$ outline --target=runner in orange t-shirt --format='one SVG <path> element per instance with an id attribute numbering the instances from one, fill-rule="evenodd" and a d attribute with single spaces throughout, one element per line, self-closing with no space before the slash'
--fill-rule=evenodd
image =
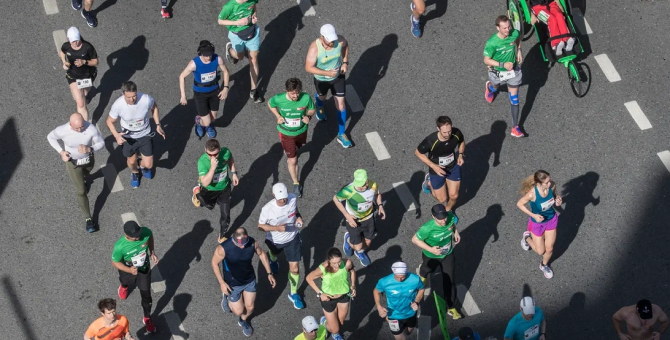
<path id="1" fill-rule="evenodd" d="M 98 307 L 102 315 L 102 316 L 94 321 L 88 328 L 84 336 L 84 340 L 119 340 L 123 339 L 128 340 L 134 340 L 129 331 L 129 322 L 125 316 L 116 314 L 116 300 L 109 298 L 99 300 Z"/>

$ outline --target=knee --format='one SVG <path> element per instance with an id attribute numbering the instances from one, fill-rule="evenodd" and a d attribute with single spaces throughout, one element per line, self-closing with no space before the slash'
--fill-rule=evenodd
<path id="1" fill-rule="evenodd" d="M 287 161 L 288 165 L 289 165 L 293 166 L 297 164 L 297 157 L 289 157 L 291 158 L 287 158 Z"/>
<path id="2" fill-rule="evenodd" d="M 553 245 L 549 246 L 545 246 L 544 253 L 547 254 L 552 254 L 553 252 Z"/>
<path id="3" fill-rule="evenodd" d="M 84 197 L 86 196 L 86 192 L 84 187 L 83 186 L 80 188 L 76 188 L 76 192 L 75 190 L 77 196 Z"/>
<path id="4" fill-rule="evenodd" d="M 245 303 L 246 314 L 248 315 L 252 313 L 254 309 L 254 304 L 252 303 L 249 304 Z"/>
<path id="5" fill-rule="evenodd" d="M 454 201 L 459 197 L 459 196 L 458 192 L 454 193 L 449 193 L 449 200 L 453 202 Z"/>
<path id="6" fill-rule="evenodd" d="M 423 15 L 425 11 L 425 3 L 422 1 L 417 1 L 419 2 L 414 2 L 415 9 L 414 9 L 416 13 L 420 14 L 418 15 Z"/>
<path id="7" fill-rule="evenodd" d="M 84 98 L 80 98 L 75 100 L 77 107 L 77 108 L 82 109 L 86 108 L 86 102 Z"/>
<path id="8" fill-rule="evenodd" d="M 511 92 L 507 95 L 509 95 L 510 103 L 512 105 L 519 105 L 519 102 L 518 93 L 512 94 Z"/>

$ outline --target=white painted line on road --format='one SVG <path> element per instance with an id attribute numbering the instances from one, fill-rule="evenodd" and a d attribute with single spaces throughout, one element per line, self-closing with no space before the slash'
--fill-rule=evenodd
<path id="1" fill-rule="evenodd" d="M 590 26 L 579 8 L 574 8 L 573 11 L 573 19 L 574 23 L 577 27 L 577 30 L 582 33 L 590 34 L 594 33 L 593 32 Z"/>
<path id="2" fill-rule="evenodd" d="M 425 284 L 424 287 L 424 293 L 423 300 L 426 301 L 430 295 L 431 293 L 431 284 L 430 279 L 427 279 Z M 418 276 L 420 277 L 420 267 L 417 267 L 415 271 Z"/>
<path id="3" fill-rule="evenodd" d="M 628 110 L 630 114 L 637 124 L 641 130 L 645 130 L 653 127 L 644 114 L 636 101 L 632 101 L 624 104 Z"/>
<path id="4" fill-rule="evenodd" d="M 411 211 L 415 210 L 418 205 L 415 201 L 405 182 L 398 182 L 393 184 L 393 186 L 406 209 L 406 211 Z"/>
<path id="5" fill-rule="evenodd" d="M 463 309 L 468 316 L 476 315 L 482 312 L 478 307 L 467 288 L 462 284 L 457 286 L 457 293 L 458 297 L 462 304 Z"/>
<path id="6" fill-rule="evenodd" d="M 665 166 L 668 171 L 670 172 L 670 151 L 666 150 L 667 151 L 664 151 L 657 153 L 658 156 L 661 160 Z"/>
<path id="7" fill-rule="evenodd" d="M 354 88 L 351 84 L 347 84 L 346 89 L 346 93 L 345 97 L 346 101 L 349 105 L 352 111 L 352 113 L 355 112 L 360 112 L 364 110 L 364 107 L 358 95 Z"/>
<path id="8" fill-rule="evenodd" d="M 134 221 L 138 223 L 139 225 L 139 221 L 136 216 L 133 212 L 127 212 L 129 213 L 124 213 L 121 215 L 122 221 L 124 224 L 129 221 Z"/>
<path id="9" fill-rule="evenodd" d="M 421 315 L 418 320 L 417 340 L 430 340 L 431 338 L 431 317 L 426 315 Z"/>
<path id="10" fill-rule="evenodd" d="M 51 15 L 59 13 L 59 12 L 56 0 L 43 0 L 43 4 L 47 15 Z"/>
<path id="11" fill-rule="evenodd" d="M 602 54 L 594 57 L 599 65 L 606 77 L 607 77 L 608 81 L 613 82 L 620 81 L 621 79 L 620 75 L 619 75 L 614 66 L 606 54 Z"/>
<path id="12" fill-rule="evenodd" d="M 173 312 L 170 312 L 163 315 L 169 328 L 172 336 L 171 340 L 184 340 L 189 337 L 185 337 L 185 329 L 182 324 L 177 314 Z"/>
<path id="13" fill-rule="evenodd" d="M 166 290 L 165 282 L 160 273 L 154 262 L 152 262 L 151 279 L 152 283 L 151 284 L 152 290 L 157 293 L 162 292 Z M 124 224 L 129 221 L 134 221 L 141 225 L 135 214 L 131 212 L 121 214 L 122 220 Z"/>
<path id="14" fill-rule="evenodd" d="M 376 132 L 370 132 L 365 135 L 378 160 L 390 159 L 391 157 L 386 148 L 379 134 L 375 131 Z"/>
<path id="15" fill-rule="evenodd" d="M 304 16 L 314 16 L 317 14 L 312 6 L 312 5 L 310 0 L 297 0 L 297 2 Z"/>
<path id="16" fill-rule="evenodd" d="M 124 190 L 124 188 L 113 165 L 109 164 L 109 166 L 106 164 L 101 166 L 105 180 L 112 193 Z"/>
<path id="17" fill-rule="evenodd" d="M 63 30 L 57 30 L 52 32 L 53 39 L 57 50 L 57 55 L 59 50 L 60 51 L 62 46 L 67 40 L 66 32 Z"/>

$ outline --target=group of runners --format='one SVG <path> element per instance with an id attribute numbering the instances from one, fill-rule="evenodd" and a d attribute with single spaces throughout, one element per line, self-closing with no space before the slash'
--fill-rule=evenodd
<path id="1" fill-rule="evenodd" d="M 228 0 L 219 14 L 217 23 L 227 27 L 229 41 L 225 46 L 225 58 L 220 57 L 211 41 L 201 40 L 196 54 L 179 76 L 180 104 L 187 105 L 186 80 L 193 73 L 192 91 L 196 109 L 194 132 L 198 138 L 208 137 L 197 163 L 198 183 L 191 191 L 194 206 L 213 210 L 218 203 L 220 212 L 218 243 L 210 264 L 222 291 L 221 307 L 225 313 L 234 313 L 245 337 L 254 334 L 249 319 L 254 310 L 257 278 L 252 262 L 258 256 L 273 289 L 279 268 L 278 255 L 284 253 L 288 265 L 289 301 L 297 310 L 305 308 L 304 297 L 299 294 L 303 218 L 298 208 L 298 198 L 302 197 L 297 151 L 306 144 L 308 127 L 312 120 L 325 121 L 327 117 L 324 106 L 329 91 L 334 98 L 338 128 L 337 140 L 345 149 L 353 146 L 345 132 L 347 116 L 345 97 L 350 43 L 330 24 L 322 25 L 318 38 L 311 43 L 306 54 L 305 71 L 313 75 L 315 94 L 306 93 L 299 78 L 286 79 L 284 92 L 272 96 L 267 104 L 284 150 L 292 184 L 277 183 L 272 186 L 273 199 L 263 206 L 258 222 L 258 229 L 265 232 L 267 250 L 242 227 L 230 230 L 231 195 L 239 180 L 232 151 L 219 143 L 214 125 L 222 102 L 228 97 L 230 73 L 225 63 L 236 64 L 247 57 L 250 71 L 250 99 L 257 104 L 265 101 L 258 87 L 260 35 L 257 12 L 257 0 Z M 457 307 L 454 246 L 462 242 L 455 210 L 460 190 L 461 168 L 466 163 L 464 135 L 447 115 L 436 118 L 436 130 L 424 138 L 415 149 L 415 156 L 429 168 L 422 186 L 437 202 L 431 209 L 432 218 L 418 229 L 411 239 L 422 257 L 417 276 L 401 261 L 393 263 L 386 277 L 380 279 L 372 292 L 379 316 L 385 319 L 395 339 L 403 340 L 417 326 L 417 314 L 432 273 L 441 273 L 447 315 L 457 320 L 462 317 Z M 323 317 L 306 316 L 302 321 L 303 332 L 295 339 L 343 339 L 342 327 L 352 299 L 356 297 L 357 279 L 353 255 L 364 268 L 372 263 L 368 251 L 377 233 L 376 221 L 387 218 L 378 184 L 369 178 L 366 169 L 357 169 L 349 183 L 333 196 L 333 203 L 342 215 L 345 228 L 342 251 L 337 248 L 323 249 L 326 260 L 303 278 L 321 302 Z M 98 56 L 92 44 L 82 38 L 78 29 L 72 26 L 67 33 L 68 41 L 61 46 L 60 56 L 77 110 L 68 121 L 49 133 L 48 141 L 59 154 L 75 187 L 78 204 L 84 216 L 86 232 L 95 232 L 100 226 L 92 217 L 87 196 L 90 185 L 89 175 L 95 163 L 94 153 L 104 146 L 103 137 L 88 117 L 87 98 L 97 74 Z M 112 104 L 106 122 L 131 171 L 130 187 L 139 189 L 142 179 L 153 179 L 153 137 L 169 138 L 161 127 L 158 105 L 152 96 L 139 91 L 135 82 L 127 81 L 121 87 L 122 95 Z M 539 170 L 522 182 L 521 196 L 516 205 L 530 218 L 520 240 L 523 251 L 533 250 L 542 257 L 539 268 L 548 280 L 554 275 L 550 265 L 558 218 L 555 209 L 563 202 L 548 171 Z M 119 274 L 118 298 L 127 299 L 130 285 L 138 287 L 144 314 L 143 322 L 148 332 L 157 331 L 151 316 L 151 262 L 158 263 L 152 231 L 134 221 L 124 223 L 124 235 L 113 245 L 112 264 Z M 492 103 L 501 85 L 507 85 L 513 122 L 510 134 L 515 137 L 526 136 L 519 125 L 518 88 L 522 80 L 520 38 L 505 15 L 495 19 L 496 31 L 486 43 L 483 59 L 489 70 L 484 99 Z M 521 299 L 520 311 L 509 323 L 504 339 L 545 340 L 546 323 L 542 311 L 531 297 Z M 619 326 L 614 325 L 622 339 L 648 339 L 650 324 L 660 321 L 662 333 L 668 325 L 663 311 L 643 300 L 634 309 L 624 308 L 614 316 L 615 322 L 626 322 L 636 335 L 623 335 Z M 88 339 L 131 339 L 126 318 L 116 314 L 116 300 L 103 298 L 98 305 L 102 317 L 93 323 L 84 336 Z M 412 0 L 412 35 L 422 36 L 419 20 L 425 9 L 423 0 Z M 85 0 L 82 13 L 91 28 L 98 24 L 91 10 L 92 1 Z M 460 339 L 479 339 L 479 335 L 467 327 L 458 332 Z M 164 18 L 171 17 L 164 0 L 161 12 Z M 72 0 L 72 8 L 82 8 L 81 0 Z M 572 42 L 566 41 L 559 49 L 567 48 Z"/>

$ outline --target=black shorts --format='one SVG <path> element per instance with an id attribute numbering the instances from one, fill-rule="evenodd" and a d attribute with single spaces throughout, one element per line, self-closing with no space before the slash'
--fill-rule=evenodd
<path id="1" fill-rule="evenodd" d="M 347 303 L 350 301 L 350 297 L 346 294 L 345 294 L 340 297 L 336 299 L 332 299 L 328 301 L 321 301 L 321 305 L 324 311 L 327 312 L 331 313 L 335 310 L 338 303 Z"/>
<path id="2" fill-rule="evenodd" d="M 388 322 L 390 327 L 392 321 L 397 321 L 398 325 L 398 330 L 394 331 L 392 327 L 390 332 L 394 335 L 399 335 L 403 333 L 406 328 L 415 328 L 417 324 L 417 316 L 415 313 L 412 317 L 405 319 L 397 319 L 399 320 L 388 319 Z"/>
<path id="3" fill-rule="evenodd" d="M 276 256 L 283 252 L 285 253 L 286 260 L 289 262 L 299 262 L 301 259 L 301 255 L 302 251 L 301 246 L 301 241 L 299 233 L 295 237 L 295 238 L 287 243 L 283 244 L 275 244 L 266 238 L 265 242 L 272 254 Z"/>
<path id="4" fill-rule="evenodd" d="M 219 110 L 220 101 L 218 97 L 221 89 L 218 88 L 214 90 L 209 92 L 198 92 L 194 91 L 194 95 L 193 98 L 196 106 L 197 112 L 199 116 L 207 116 L 210 112 L 214 111 L 215 112 Z"/>
<path id="5" fill-rule="evenodd" d="M 139 151 L 141 155 L 146 157 L 153 156 L 153 144 L 152 140 L 153 136 L 152 134 L 136 139 L 123 137 L 127 140 L 122 146 L 122 153 L 124 157 L 128 158 L 134 155 Z"/>
<path id="6" fill-rule="evenodd" d="M 347 223 L 346 224 L 346 228 L 349 233 L 349 240 L 351 244 L 355 245 L 359 244 L 363 242 L 363 238 L 370 240 L 374 239 L 376 235 L 376 226 L 375 217 L 373 216 L 368 219 L 363 221 L 357 222 L 358 227 L 354 228 Z"/>
<path id="7" fill-rule="evenodd" d="M 72 83 L 75 83 L 77 79 L 84 79 L 91 78 L 93 84 L 97 76 L 97 70 L 96 73 L 93 74 L 89 77 L 76 77 L 69 75 L 66 72 L 66 79 L 68 83 L 68 85 Z"/>
<path id="8" fill-rule="evenodd" d="M 217 202 L 220 206 L 222 202 L 230 202 L 231 198 L 230 184 L 225 189 L 220 191 L 208 190 L 204 187 L 200 186 L 200 192 L 196 196 L 203 206 L 211 210 L 212 210 Z"/>
<path id="9" fill-rule="evenodd" d="M 320 96 L 325 96 L 330 89 L 330 91 L 332 96 L 339 97 L 345 97 L 346 91 L 346 86 L 345 75 L 341 75 L 335 79 L 331 81 L 321 81 L 315 78 L 314 77 L 314 82 L 316 89 L 317 94 Z"/>
<path id="10" fill-rule="evenodd" d="M 142 273 L 142 272 L 138 270 L 137 275 L 133 275 L 129 273 L 119 270 L 119 278 L 120 282 L 123 286 L 136 285 L 137 289 L 141 291 L 150 291 L 151 287 L 151 270 L 152 269 L 148 268 L 146 273 Z"/>

